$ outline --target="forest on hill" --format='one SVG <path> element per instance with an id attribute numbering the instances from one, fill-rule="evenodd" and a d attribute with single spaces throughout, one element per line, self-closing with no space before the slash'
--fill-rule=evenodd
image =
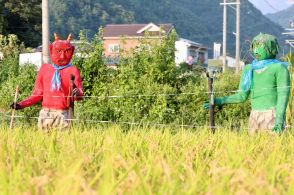
<path id="1" fill-rule="evenodd" d="M 107 24 L 136 23 L 172 23 L 175 27 L 180 37 L 186 38 L 206 45 L 211 48 L 214 42 L 222 42 L 222 7 L 219 0 L 162 0 L 160 1 L 154 0 L 63 0 L 49 0 L 50 22 L 50 33 L 57 32 L 62 36 L 67 36 L 71 31 L 76 38 L 81 30 L 85 29 L 86 35 L 90 38 L 96 33 L 99 27 Z M 34 47 L 41 44 L 41 0 L 25 0 L 20 4 L 15 0 L 0 0 L 0 10 L 2 13 L 0 20 L 1 25 L 0 34 L 5 34 L 12 33 L 17 34 L 26 45 Z M 279 41 L 283 44 L 282 28 L 277 24 L 266 17 L 247 0 L 241 0 L 241 51 L 244 56 L 249 45 L 247 40 L 251 40 L 253 36 L 261 32 L 273 34 L 278 37 Z M 228 50 L 229 54 L 234 55 L 235 39 L 235 9 L 228 7 Z"/>
<path id="2" fill-rule="evenodd" d="M 265 15 L 273 21 L 279 24 L 285 28 L 289 28 L 290 22 L 290 21 L 294 21 L 294 5 L 292 5 L 292 6 L 284 10 L 271 14 L 269 14 Z"/>
<path id="3" fill-rule="evenodd" d="M 65 35 L 72 31 L 77 36 L 80 29 L 86 29 L 88 36 L 92 36 L 96 32 L 98 27 L 111 23 L 117 24 L 124 23 L 172 23 L 175 27 L 179 36 L 204 44 L 211 48 L 214 42 L 222 42 L 222 36 L 223 10 L 219 0 L 163 0 L 159 1 L 153 0 L 90 0 L 82 0 L 78 1 L 66 0 L 61 1 L 57 0 L 51 0 L 51 31 L 57 31 Z M 281 34 L 283 30 L 280 26 L 271 21 L 258 10 L 247 0 L 241 0 L 241 43 L 243 56 L 249 47 L 247 40 L 251 40 L 253 36 L 261 32 L 273 34 L 278 37 L 282 44 L 283 41 Z M 231 55 L 235 55 L 235 35 L 232 33 L 235 32 L 235 10 L 228 6 L 228 50 Z"/>

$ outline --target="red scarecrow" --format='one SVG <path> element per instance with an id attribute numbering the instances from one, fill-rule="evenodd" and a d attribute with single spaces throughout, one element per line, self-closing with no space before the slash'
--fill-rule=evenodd
<path id="1" fill-rule="evenodd" d="M 50 44 L 50 55 L 52 64 L 42 64 L 35 81 L 34 89 L 31 96 L 24 100 L 18 103 L 13 103 L 10 107 L 16 110 L 31 106 L 41 101 L 42 101 L 42 108 L 39 115 L 38 124 L 38 128 L 42 129 L 46 129 L 54 127 L 63 128 L 68 127 L 69 123 L 68 119 L 69 103 L 68 99 L 70 94 L 74 94 L 76 96 L 75 100 L 82 100 L 84 93 L 83 95 L 82 83 L 79 70 L 76 67 L 72 66 L 71 61 L 75 48 L 70 42 L 71 38 L 71 33 L 66 40 L 60 40 L 55 32 L 55 41 Z M 70 79 L 74 77 L 74 81 L 73 90 L 71 91 Z"/>

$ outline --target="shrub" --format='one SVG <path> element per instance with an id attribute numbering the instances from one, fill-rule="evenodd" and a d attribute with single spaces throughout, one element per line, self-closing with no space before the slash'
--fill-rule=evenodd
<path id="1" fill-rule="evenodd" d="M 181 124 L 196 125 L 204 126 L 208 121 L 208 111 L 203 109 L 203 104 L 207 99 L 207 79 L 202 69 L 196 69 L 187 72 L 175 66 L 174 58 L 176 33 L 172 32 L 170 36 L 154 42 L 148 42 L 147 39 L 141 41 L 141 46 L 128 53 L 122 52 L 119 63 L 116 70 L 107 68 L 103 51 L 103 41 L 101 35 L 101 30 L 88 43 L 82 31 L 80 37 L 82 43 L 78 50 L 79 54 L 74 57 L 73 62 L 80 70 L 83 81 L 84 91 L 86 96 L 83 102 L 76 102 L 75 112 L 75 116 L 80 119 L 86 119 L 102 121 L 129 122 L 159 124 Z M 11 55 L 1 62 L 1 66 L 7 69 L 0 73 L 0 79 L 1 83 L 0 88 L 0 107 L 7 112 L 13 100 L 13 96 L 16 85 L 20 85 L 22 92 L 20 99 L 28 97 L 33 88 L 36 72 L 34 66 L 28 65 L 18 68 L 18 63 L 17 56 Z M 248 103 L 237 105 L 229 105 L 220 110 L 216 107 L 216 125 L 231 125 L 231 120 L 237 125 L 242 124 L 248 117 L 250 107 Z M 227 73 L 219 76 L 215 81 L 215 91 L 219 91 L 236 90 L 239 82 L 239 75 Z M 17 112 L 26 115 L 36 116 L 40 106 L 34 106 Z M 217 93 L 216 96 L 221 95 L 227 95 L 230 93 Z"/>
<path id="2" fill-rule="evenodd" d="M 82 73 L 87 79 L 83 79 L 84 83 L 88 81 L 88 73 L 91 67 L 96 71 L 91 78 L 91 90 L 87 93 L 96 97 L 87 98 L 81 103 L 77 104 L 76 113 L 79 118 L 121 122 L 141 122 L 148 123 L 179 124 L 204 125 L 208 122 L 208 111 L 203 109 L 202 106 L 207 97 L 207 77 L 202 75 L 203 69 L 196 69 L 191 72 L 184 72 L 180 69 L 176 67 L 174 60 L 174 42 L 176 35 L 174 34 L 158 42 L 147 43 L 145 39 L 141 41 L 141 47 L 137 48 L 126 55 L 121 55 L 117 70 L 107 69 L 103 63 L 103 50 L 101 38 L 91 43 L 92 47 L 97 47 L 99 51 L 95 50 L 90 51 L 87 55 L 92 56 L 79 66 Z M 238 125 L 247 120 L 250 107 L 248 103 L 239 105 L 230 105 L 216 113 L 216 121 L 218 125 L 228 125 L 233 119 Z M 236 90 L 239 82 L 239 75 L 228 73 L 216 79 L 215 90 L 219 91 Z M 151 47 L 145 47 L 148 43 Z M 223 95 L 229 94 L 225 92 Z"/>
<path id="3" fill-rule="evenodd" d="M 1 110 L 7 114 L 9 114 L 11 110 L 9 106 L 13 103 L 16 86 L 18 85 L 20 89 L 20 94 L 18 100 L 19 101 L 28 97 L 31 93 L 33 89 L 36 75 L 37 74 L 35 65 L 27 64 L 25 65 L 20 67 L 18 76 L 12 77 L 7 80 L 0 85 L 0 106 Z M 40 105 L 36 106 L 33 106 L 25 109 L 19 110 L 17 111 L 17 115 L 32 116 L 37 116 L 40 109 Z M 28 123 L 31 120 L 25 119 Z"/>

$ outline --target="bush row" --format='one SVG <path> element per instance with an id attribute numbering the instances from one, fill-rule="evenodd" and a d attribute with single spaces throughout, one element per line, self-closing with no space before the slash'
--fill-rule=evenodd
<path id="1" fill-rule="evenodd" d="M 208 111 L 204 109 L 202 105 L 207 99 L 207 79 L 204 72 L 198 69 L 191 71 L 176 67 L 174 60 L 174 42 L 176 38 L 176 32 L 158 42 L 150 42 L 146 43 L 146 40 L 142 40 L 142 45 L 150 44 L 150 47 L 142 47 L 127 53 L 122 50 L 119 63 L 116 69 L 107 68 L 103 54 L 103 42 L 100 31 L 89 43 L 86 39 L 82 31 L 80 37 L 82 43 L 78 49 L 79 55 L 74 57 L 73 62 L 80 70 L 83 81 L 85 95 L 94 97 L 87 97 L 81 102 L 75 103 L 75 116 L 81 119 L 85 119 L 121 122 L 129 122 L 165 124 L 171 124 L 206 125 L 208 122 Z M 18 67 L 18 62 L 17 55 L 12 55 L 1 61 L 0 82 L 0 107 L 3 112 L 9 112 L 9 106 L 13 100 L 13 95 L 16 85 L 20 85 L 22 93 L 20 99 L 23 99 L 31 93 L 33 86 L 36 73 L 34 66 L 29 65 Z M 220 110 L 216 108 L 216 121 L 217 125 L 241 125 L 247 120 L 250 110 L 249 102 L 238 105 L 229 105 Z M 217 95 L 229 95 L 225 91 L 238 89 L 239 75 L 228 73 L 218 75 L 215 81 L 215 90 L 225 92 Z M 40 106 L 35 106 L 18 111 L 18 115 L 37 116 Z M 116 98 L 108 96 L 121 96 Z"/>

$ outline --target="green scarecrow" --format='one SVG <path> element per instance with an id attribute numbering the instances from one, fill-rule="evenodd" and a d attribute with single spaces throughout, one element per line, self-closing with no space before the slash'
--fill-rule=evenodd
<path id="1" fill-rule="evenodd" d="M 271 35 L 262 33 L 253 38 L 251 45 L 251 51 L 255 58 L 255 59 L 252 63 L 245 66 L 242 73 L 238 93 L 230 96 L 215 98 L 214 101 L 215 105 L 220 105 L 236 103 L 241 103 L 245 101 L 250 97 L 252 110 L 251 111 L 249 119 L 249 132 L 255 132 L 259 130 L 273 131 L 279 133 L 284 129 L 286 107 L 288 103 L 290 87 L 290 77 L 288 69 L 288 63 L 282 62 L 276 59 L 275 58 L 278 52 L 279 47 L 276 38 Z M 205 102 L 204 107 L 208 108 L 209 104 Z"/>

